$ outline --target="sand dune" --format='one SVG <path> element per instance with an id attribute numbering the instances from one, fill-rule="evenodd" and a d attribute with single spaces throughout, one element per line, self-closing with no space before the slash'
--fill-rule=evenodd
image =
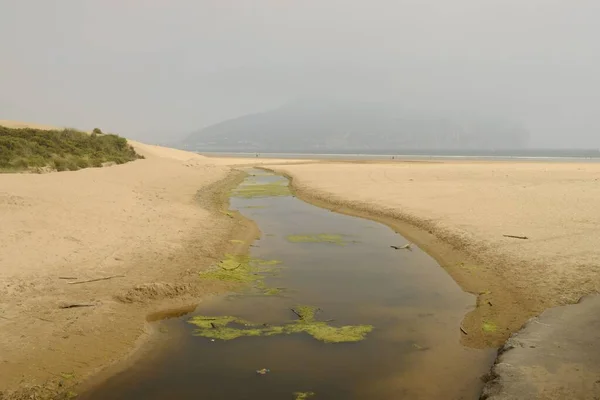
<path id="1" fill-rule="evenodd" d="M 435 234 L 428 237 L 403 225 L 401 229 L 421 240 L 427 250 L 441 261 L 452 275 L 466 290 L 481 294 L 478 309 L 467 317 L 465 322 L 471 332 L 467 340 L 474 345 L 499 344 L 528 318 L 551 306 L 577 301 L 582 295 L 600 290 L 600 250 L 597 245 L 600 234 L 600 163 L 448 162 L 444 163 L 379 163 L 369 164 L 345 163 L 285 166 L 277 169 L 292 175 L 295 185 L 306 198 L 362 210 L 399 221 L 407 221 Z M 492 333 L 482 331 L 481 326 L 484 321 L 493 322 L 498 329 Z M 525 240 L 504 237 L 505 234 L 529 237 Z M 457 251 L 444 248 L 443 243 L 450 243 Z M 456 253 L 469 256 L 463 260 Z"/>

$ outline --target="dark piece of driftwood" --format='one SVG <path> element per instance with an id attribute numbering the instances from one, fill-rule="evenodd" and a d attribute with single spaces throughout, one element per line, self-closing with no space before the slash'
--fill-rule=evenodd
<path id="1" fill-rule="evenodd" d="M 390 247 L 397 250 L 410 249 L 411 247 L 410 243 L 408 244 L 406 244 L 402 246 L 397 246 L 391 245 Z"/>
<path id="2" fill-rule="evenodd" d="M 67 277 L 62 276 L 58 277 L 58 279 L 71 280 L 75 280 L 79 278 L 75 277 Z"/>
<path id="3" fill-rule="evenodd" d="M 68 304 L 64 304 L 59 306 L 59 308 L 64 309 L 72 308 L 87 307 L 94 307 L 95 305 L 96 304 L 92 304 L 74 303 L 70 303 Z"/>
<path id="4" fill-rule="evenodd" d="M 511 238 L 526 240 L 529 238 L 526 236 L 510 235 L 503 235 L 504 237 Z"/>
<path id="5" fill-rule="evenodd" d="M 89 280 L 82 281 L 66 282 L 69 284 L 81 284 L 86 283 L 99 281 L 112 279 L 115 278 L 121 278 L 126 276 L 124 275 L 112 275 L 114 276 L 110 276 L 101 278 L 97 278 Z"/>

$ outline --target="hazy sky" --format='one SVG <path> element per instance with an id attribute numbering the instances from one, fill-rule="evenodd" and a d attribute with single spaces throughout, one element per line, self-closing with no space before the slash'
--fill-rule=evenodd
<path id="1" fill-rule="evenodd" d="M 97 127 L 131 137 L 152 139 L 158 136 L 180 135 L 227 118 L 271 108 L 300 97 L 331 97 L 398 102 L 411 109 L 456 109 L 476 114 L 500 114 L 523 122 L 531 130 L 536 146 L 600 147 L 600 0 L 191 0 L 0 0 L 0 118 L 85 128 Z"/>

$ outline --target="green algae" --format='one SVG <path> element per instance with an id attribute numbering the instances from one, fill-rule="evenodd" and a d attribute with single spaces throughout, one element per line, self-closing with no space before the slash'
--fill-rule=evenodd
<path id="1" fill-rule="evenodd" d="M 301 305 L 291 310 L 299 317 L 298 322 L 305 323 L 311 323 L 315 321 L 316 314 L 320 309 L 313 306 Z"/>
<path id="2" fill-rule="evenodd" d="M 275 296 L 281 294 L 282 290 L 283 289 L 277 288 L 266 288 L 263 292 L 264 295 L 269 296 Z"/>
<path id="3" fill-rule="evenodd" d="M 276 271 L 276 267 L 282 262 L 278 260 L 268 260 L 242 255 L 225 254 L 224 259 L 219 262 L 215 267 L 199 274 L 202 279 L 215 280 L 237 284 L 253 284 L 255 288 L 268 295 L 279 294 L 278 289 L 269 288 L 264 284 L 263 280 L 266 274 L 272 274 Z"/>
<path id="4" fill-rule="evenodd" d="M 296 400 L 305 400 L 315 396 L 315 393 L 313 392 L 295 392 L 294 394 L 293 392 L 294 398 Z"/>
<path id="5" fill-rule="evenodd" d="M 234 218 L 234 213 L 231 211 L 221 210 L 220 213 L 227 216 L 231 218 Z"/>
<path id="6" fill-rule="evenodd" d="M 60 376 L 64 379 L 69 380 L 74 378 L 75 376 L 74 372 L 71 372 L 67 373 L 60 373 Z"/>
<path id="7" fill-rule="evenodd" d="M 343 247 L 346 243 L 342 235 L 336 234 L 305 234 L 303 235 L 297 234 L 293 235 L 289 235 L 285 238 L 290 242 L 295 243 L 326 243 L 339 245 Z"/>
<path id="8" fill-rule="evenodd" d="M 299 306 L 292 310 L 298 316 L 297 320 L 281 325 L 264 325 L 257 324 L 231 316 L 214 317 L 200 316 L 193 317 L 189 322 L 197 326 L 194 335 L 213 339 L 230 340 L 246 336 L 271 336 L 285 334 L 305 333 L 324 343 L 345 343 L 362 341 L 374 327 L 370 325 L 354 325 L 338 327 L 331 326 L 325 321 L 316 321 L 316 314 L 319 308 L 308 306 Z"/>
<path id="9" fill-rule="evenodd" d="M 229 324 L 234 323 L 241 325 L 248 326 L 254 325 L 250 322 L 237 317 L 229 316 L 218 316 L 214 317 L 208 316 L 193 316 L 188 322 L 192 323 L 198 327 L 204 329 L 213 328 L 221 328 L 225 327 Z"/>
<path id="10" fill-rule="evenodd" d="M 482 330 L 487 333 L 493 333 L 497 331 L 497 327 L 495 323 L 488 321 L 484 321 L 482 325 Z"/>
<path id="11" fill-rule="evenodd" d="M 310 323 L 297 323 L 288 325 L 284 329 L 285 333 L 289 334 L 296 333 L 307 333 L 315 339 L 327 343 L 338 343 L 357 342 L 363 340 L 368 333 L 372 331 L 373 327 L 369 325 L 346 326 L 338 327 L 331 326 L 324 322 L 312 322 Z"/>
<path id="12" fill-rule="evenodd" d="M 291 196 L 291 192 L 286 181 L 281 181 L 265 183 L 251 182 L 246 181 L 246 182 L 231 191 L 231 196 L 241 198 L 257 198 L 268 197 Z"/>

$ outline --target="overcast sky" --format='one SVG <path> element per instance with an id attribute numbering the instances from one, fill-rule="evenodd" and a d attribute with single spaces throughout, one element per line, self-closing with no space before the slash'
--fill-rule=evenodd
<path id="1" fill-rule="evenodd" d="M 181 135 L 224 119 L 272 108 L 296 98 L 321 96 L 401 103 L 409 109 L 456 109 L 475 114 L 499 114 L 525 123 L 532 133 L 535 146 L 600 147 L 600 0 L 179 0 L 0 0 L 0 118 L 91 129 L 96 126 L 131 137 L 153 140 L 156 136 Z"/>

